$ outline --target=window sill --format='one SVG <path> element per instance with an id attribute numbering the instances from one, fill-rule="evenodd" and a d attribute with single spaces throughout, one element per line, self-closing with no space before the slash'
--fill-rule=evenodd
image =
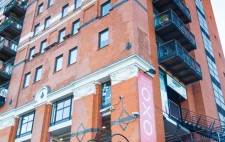
<path id="1" fill-rule="evenodd" d="M 49 6 L 47 6 L 46 10 L 51 8 L 53 5 L 53 4 Z"/>
<path id="2" fill-rule="evenodd" d="M 66 16 L 65 14 L 65 16 L 60 18 L 60 20 L 64 19 L 64 18 L 68 17 L 68 12 Z"/>
<path id="3" fill-rule="evenodd" d="M 77 61 L 73 63 L 67 65 L 67 67 L 69 67 L 77 63 Z"/>
<path id="4" fill-rule="evenodd" d="M 106 14 L 102 16 L 102 15 L 98 17 L 101 19 L 105 17 L 110 14 L 110 12 Z"/>
<path id="5" fill-rule="evenodd" d="M 41 79 L 37 81 L 32 82 L 34 83 L 32 84 L 35 84 L 41 81 Z"/>
<path id="6" fill-rule="evenodd" d="M 20 90 L 24 90 L 29 87 L 29 85 L 25 87 L 21 87 L 23 88 Z"/>
<path id="7" fill-rule="evenodd" d="M 49 26 L 43 29 L 42 31 L 45 31 L 49 29 L 50 28 L 50 24 Z"/>
<path id="8" fill-rule="evenodd" d="M 59 69 L 61 70 L 55 71 L 52 73 L 55 74 L 61 71 L 63 69 Z"/>
<path id="9" fill-rule="evenodd" d="M 103 49 L 108 46 L 110 45 L 108 44 L 104 46 L 100 48 L 99 46 L 98 50 L 99 50 Z"/>

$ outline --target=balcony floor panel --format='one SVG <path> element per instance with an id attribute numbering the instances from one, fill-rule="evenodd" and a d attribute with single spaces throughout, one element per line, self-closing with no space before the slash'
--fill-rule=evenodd
<path id="1" fill-rule="evenodd" d="M 2 71 L 0 71 L 0 85 L 4 84 L 6 81 L 10 80 L 10 75 L 9 75 L 6 73 Z"/>
<path id="2" fill-rule="evenodd" d="M 8 17 L 9 17 L 11 13 L 13 13 L 17 15 L 18 17 L 22 17 L 25 16 L 25 11 L 21 9 L 17 6 L 12 7 L 10 10 L 9 10 L 6 12 L 4 12 L 4 15 Z"/>
<path id="3" fill-rule="evenodd" d="M 0 60 L 2 60 L 4 62 L 10 59 L 16 55 L 16 52 L 7 47 L 0 47 Z"/>
<path id="4" fill-rule="evenodd" d="M 163 26 L 158 26 L 154 29 L 156 29 L 156 33 L 165 41 L 167 42 L 168 41 L 176 39 L 187 51 L 190 51 L 196 49 L 196 46 L 192 45 L 191 41 L 180 31 L 182 30 L 180 30 L 171 22 L 166 22 L 168 23 L 164 23 Z"/>
<path id="5" fill-rule="evenodd" d="M 20 35 L 21 31 L 19 31 L 14 28 L 10 26 L 8 26 L 1 31 L 0 32 L 0 36 L 10 38 L 8 39 L 13 39 Z"/>
<path id="6" fill-rule="evenodd" d="M 180 7 L 178 6 L 173 2 L 170 1 L 172 0 L 160 0 L 154 3 L 153 4 L 155 8 L 157 8 L 158 11 L 161 12 L 165 11 L 169 9 L 172 9 L 176 14 L 184 23 L 185 24 L 187 24 L 191 22 L 192 21 L 191 18 L 190 18 L 184 13 L 182 9 L 178 8 Z"/>
<path id="7" fill-rule="evenodd" d="M 171 71 L 172 74 L 177 77 L 183 82 L 187 85 L 188 84 L 193 83 L 193 82 L 201 80 L 200 76 L 199 78 L 198 75 L 184 62 L 183 61 L 183 60 L 177 56 L 173 56 L 169 58 L 167 59 L 169 60 L 163 59 L 164 60 L 160 59 L 158 60 L 161 60 L 160 63 L 162 65 L 168 70 Z"/>

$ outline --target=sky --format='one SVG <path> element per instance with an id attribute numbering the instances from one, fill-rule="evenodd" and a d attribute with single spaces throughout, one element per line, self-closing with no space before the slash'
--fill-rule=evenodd
<path id="1" fill-rule="evenodd" d="M 215 16 L 216 21 L 218 30 L 219 32 L 220 38 L 222 45 L 224 53 L 225 53 L 225 0 L 211 0 L 212 5 L 214 14 Z"/>

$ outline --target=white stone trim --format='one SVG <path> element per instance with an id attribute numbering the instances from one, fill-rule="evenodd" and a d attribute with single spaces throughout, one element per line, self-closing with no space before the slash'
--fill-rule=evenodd
<path id="1" fill-rule="evenodd" d="M 9 126 L 14 126 L 14 116 L 12 116 L 10 117 L 0 121 L 0 130 L 5 128 Z"/>
<path id="2" fill-rule="evenodd" d="M 74 97 L 74 100 L 76 100 L 85 96 L 92 94 L 96 94 L 96 82 L 93 82 L 89 83 L 80 87 L 79 87 L 75 89 L 74 89 L 73 93 Z"/>
<path id="3" fill-rule="evenodd" d="M 115 74 L 117 77 L 122 76 L 124 80 L 128 79 L 133 76 L 136 76 L 138 70 L 146 71 L 150 69 L 154 69 L 154 67 L 148 62 L 136 54 L 132 55 L 111 64 L 92 73 L 84 76 L 61 88 L 55 91 L 48 94 L 47 97 L 47 101 L 44 102 L 47 104 L 52 103 L 55 101 L 70 95 L 73 95 L 74 91 L 75 93 L 77 92 L 80 96 L 84 96 L 89 94 L 92 93 L 96 93 L 95 86 L 95 85 L 98 81 L 98 80 L 111 76 Z M 5 121 L 7 118 L 13 117 L 20 116 L 28 112 L 35 110 L 36 107 L 40 105 L 34 100 L 24 105 L 23 105 L 11 110 L 4 112 L 0 115 L 0 121 L 4 121 L 2 122 L 6 124 Z M 130 72 L 130 75 L 124 77 L 124 73 L 122 72 Z M 89 87 L 88 91 L 84 91 L 85 86 L 89 86 Z M 4 125 L 4 127 L 11 126 L 13 125 L 9 122 L 8 125 Z M 151 74 L 148 74 L 152 77 L 155 77 Z M 118 84 L 118 81 L 113 82 Z"/>
<path id="4" fill-rule="evenodd" d="M 31 139 L 32 135 L 33 134 L 28 134 L 30 135 L 22 136 L 19 138 L 15 139 L 15 142 L 23 142 L 28 140 Z"/>
<path id="5" fill-rule="evenodd" d="M 69 126 L 72 126 L 72 120 L 68 120 L 70 121 L 67 121 L 57 124 L 53 126 L 49 127 L 49 132 L 55 131 Z"/>
<path id="6" fill-rule="evenodd" d="M 137 77 L 138 75 L 138 67 L 133 65 L 131 65 L 127 67 L 119 70 L 111 74 L 110 75 L 111 80 L 111 84 L 114 85 L 121 82 L 125 80 L 127 80 L 133 77 Z"/>
<path id="7" fill-rule="evenodd" d="M 24 43 L 25 44 L 19 45 L 21 46 L 17 49 L 20 50 L 28 45 L 33 43 L 38 40 L 42 37 L 58 28 L 60 26 L 64 24 L 69 20 L 76 16 L 76 15 L 80 14 L 82 10 L 86 8 L 95 2 L 97 0 L 92 0 L 88 2 L 81 6 L 81 8 L 76 10 L 75 12 L 71 14 L 66 17 L 65 17 L 61 20 L 59 19 L 61 19 L 61 13 L 56 16 L 52 18 L 51 17 L 49 28 L 44 31 L 43 32 L 44 26 L 44 24 L 39 27 L 39 29 L 38 33 L 40 32 L 42 33 L 38 34 L 33 38 L 29 41 Z M 33 31 L 20 38 L 19 44 L 20 44 L 26 40 L 33 36 Z M 74 3 L 73 5 L 69 7 L 68 11 L 68 15 L 71 11 L 72 13 L 74 9 Z M 56 23 L 55 23 L 57 20 L 58 22 Z M 52 25 L 54 23 L 56 24 Z M 59 22 L 58 19 L 59 20 L 60 20 Z"/>

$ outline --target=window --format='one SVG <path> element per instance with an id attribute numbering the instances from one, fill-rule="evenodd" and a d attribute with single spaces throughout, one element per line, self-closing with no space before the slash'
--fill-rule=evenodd
<path id="1" fill-rule="evenodd" d="M 99 48 L 103 48 L 105 46 L 109 44 L 108 35 L 109 37 L 108 33 L 108 29 L 107 29 L 103 30 L 103 31 L 99 33 Z"/>
<path id="2" fill-rule="evenodd" d="M 42 13 L 43 11 L 43 9 L 44 3 L 41 3 L 38 7 L 38 14 L 37 12 L 38 15 Z"/>
<path id="3" fill-rule="evenodd" d="M 108 107 L 111 106 L 111 84 L 109 80 L 108 82 L 102 83 L 102 101 L 101 108 L 103 109 Z"/>
<path id="4" fill-rule="evenodd" d="M 37 68 L 36 69 L 34 81 L 35 82 L 39 81 L 40 79 L 41 81 L 42 68 L 42 66 L 41 66 Z"/>
<path id="5" fill-rule="evenodd" d="M 37 24 L 36 26 L 35 24 L 34 31 L 34 35 L 33 33 L 34 36 L 38 34 L 39 30 L 39 25 L 41 24 Z"/>
<path id="6" fill-rule="evenodd" d="M 35 51 L 35 47 L 32 47 L 29 52 L 29 55 L 28 60 L 34 59 L 33 58 L 33 56 Z"/>
<path id="7" fill-rule="evenodd" d="M 59 31 L 58 43 L 59 42 L 60 43 L 64 41 L 65 33 L 66 29 L 65 28 Z"/>
<path id="8" fill-rule="evenodd" d="M 23 136 L 27 134 L 31 134 L 32 132 L 33 125 L 34 119 L 34 112 L 24 115 L 21 117 L 20 117 L 17 133 L 17 137 L 19 137 Z"/>
<path id="9" fill-rule="evenodd" d="M 54 2 L 54 0 L 48 0 L 48 7 L 52 6 Z"/>
<path id="10" fill-rule="evenodd" d="M 81 6 L 82 2 L 82 0 L 75 0 L 75 9 L 79 8 Z"/>
<path id="11" fill-rule="evenodd" d="M 66 16 L 68 13 L 68 9 L 69 5 L 68 4 L 66 5 L 62 8 L 62 18 Z"/>
<path id="12" fill-rule="evenodd" d="M 57 57 L 56 56 L 55 67 L 54 71 L 56 72 L 62 69 L 63 57 L 63 55 L 61 55 Z"/>
<path id="13" fill-rule="evenodd" d="M 72 96 L 63 100 L 61 100 L 53 104 L 51 119 L 51 125 L 54 125 L 60 122 L 67 121 L 65 120 L 70 120 L 71 118 L 72 102 Z"/>
<path id="14" fill-rule="evenodd" d="M 78 20 L 74 22 L 73 21 L 72 34 L 73 35 L 75 34 L 78 33 L 78 30 L 80 26 L 80 21 Z"/>
<path id="15" fill-rule="evenodd" d="M 109 1 L 105 2 L 105 3 L 101 5 L 101 16 L 103 16 L 107 15 L 110 11 L 111 6 L 111 2 Z"/>
<path id="16" fill-rule="evenodd" d="M 46 48 L 47 44 L 47 40 L 45 40 L 41 42 L 40 49 L 40 54 L 44 53 L 45 50 L 44 49 Z"/>
<path id="17" fill-rule="evenodd" d="M 44 25 L 44 29 L 48 28 L 50 24 L 50 19 L 52 18 L 50 16 L 46 18 L 45 21 Z"/>
<path id="18" fill-rule="evenodd" d="M 24 88 L 29 86 L 30 76 L 30 72 L 26 74 L 25 74 L 23 88 Z"/>
<path id="19" fill-rule="evenodd" d="M 69 51 L 69 60 L 68 64 L 70 65 L 76 62 L 77 56 L 77 47 L 74 48 Z"/>

